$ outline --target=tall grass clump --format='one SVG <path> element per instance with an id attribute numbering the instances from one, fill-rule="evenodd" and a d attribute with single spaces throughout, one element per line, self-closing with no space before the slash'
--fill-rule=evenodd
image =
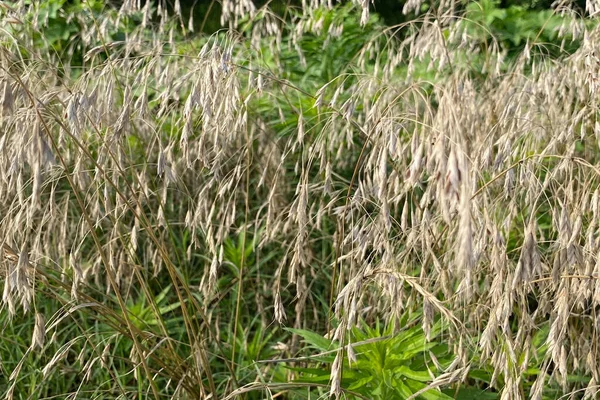
<path id="1" fill-rule="evenodd" d="M 248 1 L 221 1 L 221 31 L 209 36 L 194 33 L 199 21 L 187 21 L 177 0 L 171 10 L 163 3 L 124 1 L 118 9 L 97 1 L 70 4 L 58 2 L 2 2 L 0 8 L 0 279 L 3 285 L 0 393 L 7 398 L 137 398 L 212 399 L 339 396 L 354 398 L 467 398 L 465 386 L 504 399 L 576 397 L 596 398 L 600 381 L 597 349 L 600 297 L 600 126 L 598 110 L 600 31 L 595 18 L 600 5 L 588 0 L 585 11 L 569 1 L 560 1 L 522 36 L 495 36 L 504 14 L 494 14 L 495 2 L 405 1 L 406 24 L 386 28 L 362 0 L 345 6 L 313 1 L 279 14 Z M 65 36 L 53 34 L 48 27 L 60 20 L 74 28 Z"/>

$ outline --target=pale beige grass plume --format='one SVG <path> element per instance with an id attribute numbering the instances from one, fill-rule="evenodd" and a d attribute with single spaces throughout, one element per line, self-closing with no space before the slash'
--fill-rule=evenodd
<path id="1" fill-rule="evenodd" d="M 502 399 L 540 398 L 545 374 L 529 393 L 520 393 L 520 378 L 532 353 L 532 339 L 541 324 L 550 319 L 546 364 L 555 364 L 550 377 L 567 387 L 567 375 L 576 369 L 593 377 L 585 396 L 595 397 L 600 358 L 588 337 L 597 337 L 599 321 L 594 310 L 600 305 L 599 172 L 596 155 L 600 139 L 595 83 L 600 68 L 594 54 L 600 42 L 600 30 L 575 23 L 561 28 L 585 38 L 583 47 L 559 63 L 541 58 L 539 43 L 530 43 L 511 70 L 503 71 L 505 53 L 493 45 L 482 71 L 488 77 L 481 83 L 470 76 L 468 59 L 481 45 L 464 28 L 449 0 L 434 14 L 426 14 L 405 41 L 375 40 L 361 52 L 356 65 L 376 64 L 346 83 L 343 75 L 309 96 L 323 119 L 319 125 L 300 117 L 293 136 L 275 136 L 270 124 L 249 108 L 252 100 L 276 91 L 292 98 L 301 94 L 292 84 L 261 68 L 261 57 L 248 51 L 247 42 L 271 37 L 275 53 L 282 34 L 274 18 L 266 18 L 249 39 L 229 34 L 211 39 L 192 57 L 175 57 L 178 43 L 170 43 L 168 52 L 159 37 L 145 37 L 140 27 L 120 43 L 93 43 L 114 20 L 102 18 L 81 37 L 89 65 L 76 80 L 64 81 L 53 66 L 55 55 L 33 53 L 29 60 L 19 59 L 18 46 L 32 47 L 27 36 L 14 31 L 14 40 L 0 54 L 0 237 L 4 238 L 0 275 L 4 283 L 3 302 L 12 314 L 31 307 L 33 282 L 27 279 L 29 259 L 39 260 L 69 281 L 74 302 L 81 284 L 94 284 L 118 298 L 134 285 L 144 288 L 143 275 L 170 274 L 183 304 L 204 314 L 207 320 L 198 327 L 186 320 L 187 328 L 212 336 L 210 301 L 216 297 L 226 238 L 257 231 L 256 251 L 273 244 L 285 250 L 274 278 L 266 283 L 274 290 L 273 320 L 302 328 L 302 315 L 311 302 L 310 286 L 316 275 L 315 265 L 336 271 L 334 313 L 339 323 L 332 336 L 346 344 L 348 330 L 370 311 L 392 321 L 406 310 L 423 305 L 425 333 L 438 316 L 448 322 L 447 339 L 455 348 L 456 360 L 440 379 L 439 385 L 462 379 L 470 365 L 469 352 L 475 351 L 503 375 Z M 169 225 L 184 225 L 192 235 L 188 255 L 201 250 L 207 257 L 201 283 L 186 288 L 170 254 Z M 225 2 L 223 22 L 235 27 L 241 17 L 259 12 L 248 2 Z M 335 255 L 323 266 L 312 248 L 311 238 L 326 234 L 335 244 Z M 195 341 L 194 370 L 177 384 L 193 384 L 203 374 L 205 342 Z M 309 13 L 315 1 L 309 3 L 294 35 L 299 36 L 321 28 Z M 425 59 L 439 79 L 430 82 L 411 75 Z M 341 352 L 332 370 L 331 395 L 340 395 Z M 285 291 L 295 294 L 295 315 L 283 307 L 280 295 Z M 132 351 L 142 369 L 147 348 L 140 341 Z M 2 19 L 18 18 L 26 6 L 3 11 Z M 43 346 L 42 316 L 31 346 Z M 125 2 L 120 14 L 136 11 L 136 2 Z M 406 63 L 407 78 L 400 81 L 394 71 Z M 406 11 L 418 9 L 421 1 L 408 1 Z M 364 21 L 368 16 L 368 1 L 361 1 Z M 323 220 L 331 221 L 335 233 L 327 233 Z M 198 291 L 204 303 L 195 302 L 190 290 Z M 260 204 L 247 213 L 249 197 Z M 527 307 L 531 296 L 538 302 L 534 311 Z M 257 185 L 247 185 L 248 176 L 257 177 Z M 7 243 L 19 243 L 23 251 L 13 250 Z M 341 174 L 352 170 L 351 182 Z M 181 135 L 165 134 L 175 127 Z"/>

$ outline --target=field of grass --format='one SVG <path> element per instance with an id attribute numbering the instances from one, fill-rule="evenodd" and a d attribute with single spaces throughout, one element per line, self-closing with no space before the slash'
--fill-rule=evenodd
<path id="1" fill-rule="evenodd" d="M 368 1 L 331 5 L 314 2 L 276 12 L 248 1 L 221 0 L 221 30 L 209 36 L 198 32 L 201 21 L 188 21 L 175 1 L 168 9 L 150 2 L 126 1 L 115 7 L 98 0 L 7 1 L 0 4 L 0 396 L 9 399 L 380 399 L 594 399 L 600 392 L 600 314 L 600 129 L 598 95 L 600 76 L 600 30 L 593 15 L 600 6 L 590 0 L 585 11 L 568 1 L 558 1 L 552 10 L 534 12 L 518 6 L 501 9 L 496 1 L 405 1 L 406 23 L 389 28 L 370 10 Z"/>

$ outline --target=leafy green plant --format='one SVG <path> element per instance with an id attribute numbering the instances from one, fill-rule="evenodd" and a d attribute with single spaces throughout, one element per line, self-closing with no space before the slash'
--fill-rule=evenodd
<path id="1" fill-rule="evenodd" d="M 452 357 L 448 347 L 440 341 L 443 326 L 440 322 L 436 323 L 431 332 L 431 340 L 428 341 L 420 325 L 414 326 L 417 319 L 407 317 L 397 324 L 382 325 L 377 321 L 372 328 L 367 322 L 363 321 L 360 328 L 354 327 L 350 333 L 351 343 L 344 347 L 344 363 L 341 386 L 349 398 L 396 399 L 419 398 L 429 400 L 437 399 L 441 400 L 453 398 L 432 385 L 436 377 L 442 373 L 442 369 L 450 364 Z M 331 380 L 330 369 L 340 348 L 339 344 L 314 332 L 297 329 L 287 329 L 298 335 L 313 349 L 321 353 L 310 357 L 311 363 L 319 363 L 309 367 L 288 367 L 301 375 L 295 382 L 322 384 Z"/>
<path id="2" fill-rule="evenodd" d="M 552 9 L 538 10 L 533 10 L 521 5 L 512 5 L 506 8 L 500 8 L 500 0 L 482 0 L 471 2 L 466 6 L 465 21 L 466 32 L 473 38 L 489 45 L 491 39 L 498 41 L 511 58 L 521 53 L 527 43 L 540 45 L 539 50 L 555 57 L 571 53 L 580 46 L 580 39 L 563 27 L 570 23 L 584 23 L 568 15 L 562 16 Z M 559 35 L 562 30 L 563 34 Z"/>

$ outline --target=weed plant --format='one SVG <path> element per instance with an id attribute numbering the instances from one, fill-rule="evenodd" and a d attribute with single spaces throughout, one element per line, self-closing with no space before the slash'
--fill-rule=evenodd
<path id="1" fill-rule="evenodd" d="M 510 38 L 493 36 L 503 24 L 518 20 L 519 10 L 497 14 L 493 2 L 439 1 L 427 9 L 420 0 L 405 1 L 405 12 L 415 17 L 399 27 L 385 28 L 363 0 L 347 6 L 311 1 L 280 16 L 247 0 L 221 2 L 223 30 L 209 37 L 194 34 L 194 23 L 184 20 L 177 0 L 170 16 L 163 2 L 124 1 L 119 8 L 93 2 L 0 2 L 0 280 L 2 284 L 0 392 L 5 398 L 151 398 L 196 399 L 353 397 L 391 399 L 472 398 L 474 391 L 503 399 L 577 397 L 596 398 L 600 382 L 597 345 L 600 298 L 600 224 L 598 86 L 600 33 L 594 18 L 600 5 L 590 0 L 585 11 L 566 0 Z M 60 35 L 48 29 L 58 19 L 79 28 Z M 415 352 L 404 347 L 412 337 Z"/>

